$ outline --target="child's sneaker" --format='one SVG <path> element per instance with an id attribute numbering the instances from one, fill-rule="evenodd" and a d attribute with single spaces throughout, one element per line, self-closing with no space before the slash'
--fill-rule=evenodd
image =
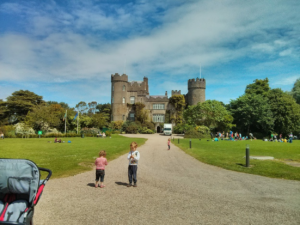
<path id="1" fill-rule="evenodd" d="M 133 187 L 137 187 L 137 184 L 134 184 Z"/>

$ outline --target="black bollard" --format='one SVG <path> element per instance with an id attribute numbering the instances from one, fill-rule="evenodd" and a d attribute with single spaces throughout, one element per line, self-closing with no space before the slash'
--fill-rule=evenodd
<path id="1" fill-rule="evenodd" d="M 178 145 L 179 143 L 179 137 L 178 139 Z"/>
<path id="2" fill-rule="evenodd" d="M 190 140 L 190 149 L 191 147 L 191 138 Z"/>
<path id="3" fill-rule="evenodd" d="M 249 167 L 249 156 L 250 152 L 249 149 L 249 145 L 246 145 L 246 167 Z"/>

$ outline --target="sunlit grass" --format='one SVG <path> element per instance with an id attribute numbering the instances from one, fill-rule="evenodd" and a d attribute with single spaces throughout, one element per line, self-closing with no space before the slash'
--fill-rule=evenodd
<path id="1" fill-rule="evenodd" d="M 176 145 L 195 158 L 205 163 L 231 170 L 248 173 L 271 177 L 295 180 L 300 180 L 300 167 L 294 167 L 286 164 L 286 162 L 300 163 L 300 141 L 293 141 L 293 143 L 265 142 L 260 140 L 252 141 L 220 141 L 216 142 L 196 139 L 192 139 L 192 149 L 189 148 L 189 143 L 190 139 L 181 139 L 179 145 L 177 139 L 171 142 Z M 273 156 L 276 160 L 250 160 L 250 168 L 245 167 L 245 154 L 246 144 L 249 144 L 250 150 L 250 156 Z"/>
<path id="2" fill-rule="evenodd" d="M 114 159 L 130 150 L 129 146 L 132 141 L 134 141 L 141 145 L 145 143 L 146 139 L 140 138 L 129 138 L 117 135 L 113 135 L 112 138 L 98 138 L 94 137 L 78 138 L 61 138 L 66 143 L 54 143 L 54 139 L 46 138 L 19 139 L 19 138 L 0 140 L 0 158 L 20 158 L 32 160 L 34 162 L 40 167 L 51 169 L 53 173 L 52 177 L 54 178 L 71 176 L 92 169 L 96 158 L 98 155 L 100 150 L 105 150 L 107 153 L 107 159 L 110 160 Z M 71 143 L 67 143 L 70 139 Z"/>

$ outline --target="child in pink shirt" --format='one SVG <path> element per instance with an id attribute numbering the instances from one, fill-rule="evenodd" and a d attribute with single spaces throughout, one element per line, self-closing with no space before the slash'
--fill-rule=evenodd
<path id="1" fill-rule="evenodd" d="M 105 167 L 108 163 L 106 157 L 105 159 L 106 153 L 103 149 L 99 154 L 99 158 L 97 158 L 95 162 L 96 168 L 96 173 L 95 188 L 99 187 L 98 186 L 99 179 L 100 177 L 100 188 L 104 188 L 106 186 L 104 185 L 103 184 L 105 173 Z"/>
<path id="2" fill-rule="evenodd" d="M 170 142 L 171 142 L 169 137 L 168 142 L 168 150 L 170 150 Z"/>

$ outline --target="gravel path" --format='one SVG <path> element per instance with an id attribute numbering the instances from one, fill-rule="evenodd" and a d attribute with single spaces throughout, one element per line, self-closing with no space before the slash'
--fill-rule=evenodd
<path id="1" fill-rule="evenodd" d="M 202 163 L 188 155 L 172 144 L 171 150 L 167 152 L 167 137 L 156 135 L 125 135 L 129 137 L 144 137 L 149 139 L 140 149 L 141 157 L 138 168 L 138 187 L 125 187 L 128 181 L 127 174 L 128 161 L 126 154 L 110 162 L 106 169 L 105 188 L 94 188 L 95 171 L 86 172 L 72 177 L 51 180 L 47 183 L 42 197 L 36 208 L 34 219 L 35 224 L 59 225 L 70 224 L 170 224 L 244 224 L 300 224 L 300 182 L 269 178 L 230 171 Z"/>

